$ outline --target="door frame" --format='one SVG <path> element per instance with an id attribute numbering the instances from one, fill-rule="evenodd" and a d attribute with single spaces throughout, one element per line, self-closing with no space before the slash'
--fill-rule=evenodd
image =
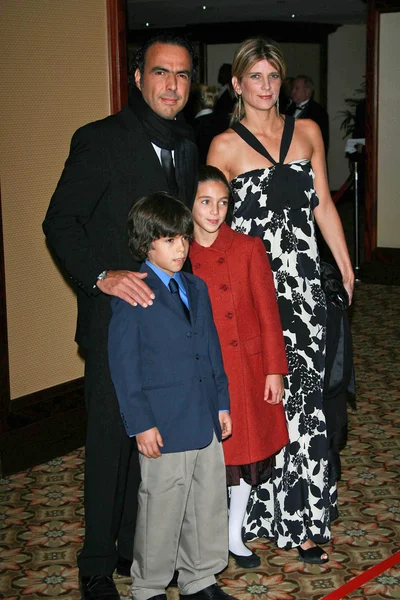
<path id="1" fill-rule="evenodd" d="M 400 0 L 369 0 L 367 15 L 367 49 L 366 72 L 366 166 L 365 223 L 365 259 L 369 263 L 377 247 L 377 194 L 378 172 L 378 128 L 379 106 L 379 56 L 380 18 L 381 14 L 391 12 L 400 12 Z"/>

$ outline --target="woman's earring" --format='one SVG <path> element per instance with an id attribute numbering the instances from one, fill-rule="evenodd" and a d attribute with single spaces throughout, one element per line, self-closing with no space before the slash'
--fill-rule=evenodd
<path id="1" fill-rule="evenodd" d="M 242 109 L 242 105 L 241 94 L 238 94 L 238 108 L 239 116 L 241 116 Z"/>
<path id="2" fill-rule="evenodd" d="M 276 108 L 277 114 L 279 117 L 279 95 L 276 102 Z"/>

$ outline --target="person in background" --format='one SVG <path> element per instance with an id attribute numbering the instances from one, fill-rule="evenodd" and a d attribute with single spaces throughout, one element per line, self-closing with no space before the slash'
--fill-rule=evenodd
<path id="1" fill-rule="evenodd" d="M 215 103 L 215 112 L 222 121 L 226 122 L 226 127 L 220 131 L 224 131 L 228 127 L 230 118 L 235 104 L 235 100 L 231 80 L 232 75 L 231 74 L 232 65 L 228 63 L 221 64 L 218 74 L 218 84 L 221 86 Z"/>
<path id="2" fill-rule="evenodd" d="M 294 80 L 292 90 L 292 97 L 293 103 L 286 110 L 286 114 L 293 116 L 296 119 L 311 119 L 317 123 L 321 131 L 325 149 L 325 155 L 327 155 L 329 147 L 329 117 L 325 108 L 314 99 L 314 94 L 315 88 L 314 83 L 311 77 L 304 75 L 298 75 Z"/>
<path id="3" fill-rule="evenodd" d="M 279 111 L 284 114 L 287 114 L 287 112 L 293 103 L 292 94 L 292 90 L 294 81 L 294 77 L 285 77 L 282 84 L 279 96 Z"/>
<path id="4" fill-rule="evenodd" d="M 221 133 L 221 131 L 218 117 L 214 114 L 214 107 L 215 101 L 218 91 L 216 86 L 209 86 L 204 84 L 200 84 L 195 88 L 194 93 L 196 100 L 196 114 L 192 124 L 195 134 L 199 157 L 199 165 L 205 164 L 210 144 L 215 135 Z"/>

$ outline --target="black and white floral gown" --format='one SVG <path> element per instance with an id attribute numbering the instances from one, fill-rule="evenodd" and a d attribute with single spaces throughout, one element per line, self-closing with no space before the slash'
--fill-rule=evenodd
<path id="1" fill-rule="evenodd" d="M 320 265 L 315 232 L 313 210 L 318 203 L 313 181 L 314 175 L 309 160 L 298 160 L 283 164 L 293 135 L 294 121 L 286 116 L 279 163 L 275 162 L 249 131 L 238 123 L 233 127 L 251 146 L 269 159 L 273 166 L 244 173 L 233 179 L 231 185 L 234 202 L 234 216 L 232 228 L 246 234 L 260 237 L 265 244 L 274 277 L 287 354 L 289 373 L 284 379 L 285 388 L 284 403 L 288 426 L 290 443 L 276 455 L 276 463 L 271 480 L 253 489 L 244 523 L 246 540 L 262 537 L 274 538 L 278 547 L 287 548 L 297 546 L 309 538 L 318 543 L 324 543 L 330 539 L 330 521 L 336 517 L 336 486 L 329 487 L 328 476 L 326 424 L 322 406 L 322 393 L 324 369 L 326 309 L 325 298 L 320 285 Z M 268 422 L 264 433 L 268 436 Z"/>

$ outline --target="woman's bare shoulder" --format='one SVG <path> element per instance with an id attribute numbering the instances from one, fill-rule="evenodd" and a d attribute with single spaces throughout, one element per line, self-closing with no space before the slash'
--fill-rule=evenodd
<path id="1" fill-rule="evenodd" d="M 214 137 L 212 142 L 212 146 L 217 149 L 222 150 L 228 150 L 235 142 L 235 138 L 237 138 L 237 134 L 231 129 L 227 129 L 226 131 Z"/>
<path id="2" fill-rule="evenodd" d="M 297 119 L 296 122 L 295 128 L 298 133 L 306 137 L 311 140 L 316 136 L 321 135 L 319 126 L 316 122 L 311 119 Z"/>
<path id="3" fill-rule="evenodd" d="M 233 160 L 236 153 L 237 136 L 233 130 L 229 129 L 224 132 L 216 136 L 211 143 L 207 157 L 207 164 L 216 166 L 222 170 L 226 177 L 230 180 Z"/>

